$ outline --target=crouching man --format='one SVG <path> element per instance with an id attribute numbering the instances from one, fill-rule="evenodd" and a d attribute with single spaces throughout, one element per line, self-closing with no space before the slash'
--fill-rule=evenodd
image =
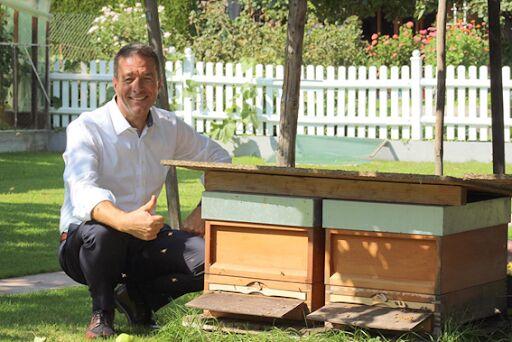
<path id="1" fill-rule="evenodd" d="M 150 46 L 139 44 L 131 44 L 121 48 L 115 57 L 113 82 L 115 97 L 103 107 L 84 113 L 67 127 L 67 147 L 63 156 L 65 163 L 64 179 L 65 195 L 60 222 L 61 242 L 59 252 L 59 259 L 62 269 L 77 282 L 87 285 L 92 299 L 92 317 L 86 331 L 86 338 L 109 337 L 115 334 L 113 325 L 115 308 L 124 313 L 130 324 L 152 328 L 156 325 L 153 313 L 174 299 L 186 293 L 201 290 L 203 286 L 204 258 L 204 241 L 200 233 L 204 228 L 199 206 L 185 221 L 183 230 L 175 231 L 165 224 L 162 216 L 155 214 L 156 202 L 165 180 L 167 169 L 159 163 L 163 159 L 178 159 L 219 162 L 230 162 L 230 157 L 218 144 L 195 131 L 172 113 L 153 106 L 164 80 L 159 72 L 157 55 Z"/>

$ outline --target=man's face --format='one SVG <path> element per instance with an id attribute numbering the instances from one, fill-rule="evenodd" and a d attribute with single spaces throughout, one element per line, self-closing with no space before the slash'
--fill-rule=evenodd
<path id="1" fill-rule="evenodd" d="M 117 99 L 117 103 L 122 113 L 131 124 L 140 120 L 145 120 L 150 108 L 154 103 L 158 95 L 160 84 L 157 71 L 157 66 L 151 58 L 134 54 L 125 58 L 120 58 L 118 64 L 117 77 L 113 77 L 113 83 Z"/>

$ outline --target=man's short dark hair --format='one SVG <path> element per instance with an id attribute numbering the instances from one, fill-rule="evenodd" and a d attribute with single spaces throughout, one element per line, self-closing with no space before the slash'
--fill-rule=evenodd
<path id="1" fill-rule="evenodd" d="M 138 43 L 132 43 L 122 47 L 117 53 L 114 59 L 114 77 L 117 78 L 118 74 L 118 66 L 120 58 L 127 58 L 134 54 L 153 59 L 154 62 L 157 69 L 157 74 L 159 81 L 161 78 L 158 57 L 156 53 L 152 47 L 146 44 Z"/>

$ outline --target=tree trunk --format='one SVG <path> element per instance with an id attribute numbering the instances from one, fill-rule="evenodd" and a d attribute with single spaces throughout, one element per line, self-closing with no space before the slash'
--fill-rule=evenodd
<path id="1" fill-rule="evenodd" d="M 162 43 L 158 11 L 158 5 L 156 0 L 145 0 L 146 16 L 149 43 L 157 53 L 159 60 L 159 71 L 164 85 L 160 89 L 158 100 L 158 106 L 166 110 L 169 110 L 169 106 L 168 93 L 166 84 L 165 65 L 165 60 L 163 54 Z"/>
<path id="2" fill-rule="evenodd" d="M 437 33 L 436 46 L 437 78 L 436 105 L 435 141 L 435 175 L 443 175 L 443 151 L 444 121 L 446 84 L 446 53 L 445 49 L 446 41 L 446 0 L 439 0 L 438 5 L 438 9 L 436 21 L 436 29 Z"/>
<path id="3" fill-rule="evenodd" d="M 489 41 L 490 72 L 491 84 L 491 105 L 492 127 L 493 166 L 493 174 L 505 174 L 504 132 L 503 103 L 501 45 L 500 18 L 500 0 L 488 0 Z"/>
<path id="4" fill-rule="evenodd" d="M 306 0 L 290 0 L 289 5 L 289 11 L 287 35 L 287 41 L 285 53 L 286 57 L 283 87 L 283 94 L 281 102 L 280 131 L 277 155 L 277 160 L 279 166 L 295 167 L 295 145 L 297 126 L 297 122 L 299 99 L 302 56 L 302 49 L 307 5 Z"/>
<path id="5" fill-rule="evenodd" d="M 162 83 L 159 94 L 158 101 L 158 106 L 166 110 L 169 110 L 169 104 L 165 68 L 165 60 L 163 53 L 160 26 L 158 12 L 157 0 L 145 0 L 147 26 L 148 30 L 148 37 L 150 44 L 157 53 L 159 61 L 159 65 L 158 66 Z M 165 182 L 169 219 L 169 224 L 171 228 L 180 230 L 181 226 L 179 196 L 177 174 L 176 166 L 170 166 L 167 175 Z"/>

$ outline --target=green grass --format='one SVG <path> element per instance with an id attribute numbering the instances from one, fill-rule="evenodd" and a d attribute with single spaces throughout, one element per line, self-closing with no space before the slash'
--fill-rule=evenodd
<path id="1" fill-rule="evenodd" d="M 63 163 L 59 153 L 14 153 L 0 155 L 0 278 L 59 270 L 57 259 L 57 245 L 59 212 L 63 197 L 62 177 Z M 90 300 L 86 288 L 82 286 L 73 288 L 22 295 L 0 296 L 0 341 L 22 341 L 33 340 L 34 336 L 47 337 L 47 341 L 81 341 L 90 311 Z M 158 321 L 163 327 L 157 334 L 148 336 L 136 331 L 130 331 L 123 316 L 117 315 L 116 324 L 120 330 L 135 334 L 140 341 L 292 341 L 297 335 L 292 331 L 274 330 L 269 333 L 251 337 L 218 333 L 205 333 L 197 329 L 181 327 L 181 320 L 184 315 L 194 312 L 182 305 L 197 294 L 190 294 L 179 299 L 158 312 Z M 178 173 L 180 185 L 180 198 L 183 216 L 187 215 L 195 206 L 200 197 L 203 188 L 200 182 L 200 172 L 180 169 Z M 434 167 L 431 163 L 383 162 L 372 162 L 354 166 L 339 167 L 348 170 L 433 174 Z M 490 333 L 487 328 L 476 325 L 466 325 L 462 327 L 449 327 L 441 341 L 477 340 L 489 338 L 496 341 L 511 339 L 502 330 L 493 328 Z M 304 341 L 383 341 L 387 339 L 379 335 L 360 330 L 350 332 L 326 333 L 305 338 Z M 460 176 L 466 173 L 492 173 L 492 165 L 481 163 L 466 163 L 460 164 L 446 163 L 446 175 Z M 257 158 L 245 157 L 235 159 L 238 164 L 254 164 L 263 163 Z M 161 194 L 157 210 L 161 215 L 166 215 L 165 193 Z M 418 340 L 419 336 L 408 336 L 398 340 Z"/>
<path id="2" fill-rule="evenodd" d="M 82 341 L 86 325 L 90 317 L 90 302 L 87 290 L 84 286 L 80 286 L 61 290 L 54 290 L 22 295 L 0 296 L 0 341 L 30 341 L 36 337 L 46 337 L 48 341 Z M 207 333 L 197 328 L 183 327 L 181 323 L 184 316 L 188 314 L 198 313 L 198 311 L 187 308 L 183 305 L 197 294 L 188 294 L 171 303 L 157 313 L 157 320 L 162 327 L 157 333 L 148 335 L 143 332 L 131 329 L 122 315 L 116 314 L 115 324 L 117 331 L 128 333 L 135 336 L 137 341 L 240 341 L 295 341 L 299 335 L 296 331 L 275 329 L 257 336 L 240 335 L 217 332 Z M 322 341 L 431 341 L 430 337 L 410 334 L 392 338 L 358 329 L 354 331 L 321 333 L 300 339 L 307 342 Z M 503 328 L 495 329 L 489 332 L 489 327 L 481 324 L 470 324 L 463 327 L 447 325 L 447 330 L 439 341 L 478 341 L 482 340 L 503 341 L 510 341 Z"/>

